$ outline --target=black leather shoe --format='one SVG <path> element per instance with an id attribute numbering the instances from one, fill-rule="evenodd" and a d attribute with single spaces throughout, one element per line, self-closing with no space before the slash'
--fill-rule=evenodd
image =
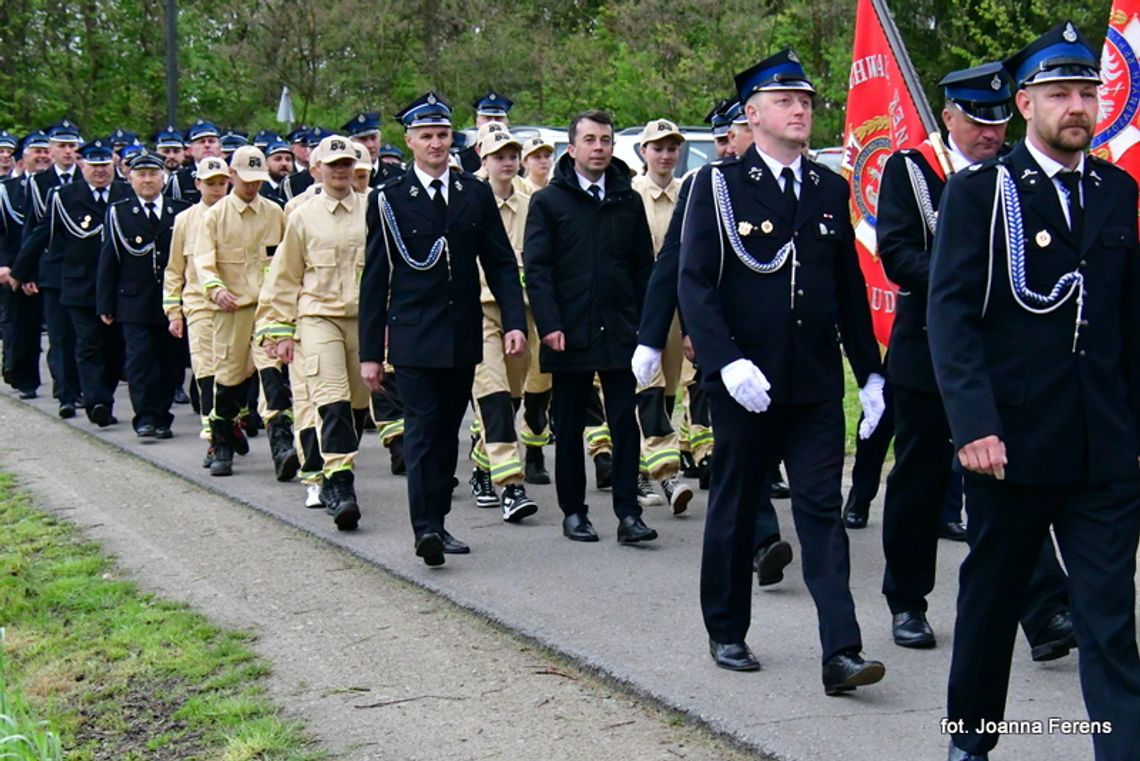
<path id="1" fill-rule="evenodd" d="M 18 394 L 18 398 L 22 400 L 29 400 L 37 398 L 38 395 L 36 389 L 21 389 Z"/>
<path id="2" fill-rule="evenodd" d="M 61 419 L 70 419 L 76 417 L 76 408 L 74 404 L 68 403 L 64 403 L 59 406 L 58 414 Z"/>
<path id="3" fill-rule="evenodd" d="M 438 533 L 430 532 L 422 535 L 416 539 L 415 546 L 415 552 L 417 556 L 422 558 L 426 565 L 431 566 L 438 566 L 443 565 L 445 561 L 444 552 L 444 543 L 442 538 Z"/>
<path id="4" fill-rule="evenodd" d="M 136 436 L 142 438 L 151 437 L 155 437 L 156 433 L 156 426 L 149 424 L 141 424 L 136 429 Z"/>
<path id="5" fill-rule="evenodd" d="M 724 669 L 736 671 L 756 671 L 762 667 L 746 644 L 742 642 L 725 644 L 716 642 L 710 638 L 709 643 L 710 653 L 717 666 Z"/>
<path id="6" fill-rule="evenodd" d="M 176 387 L 173 397 L 173 402 L 176 404 L 189 404 L 191 400 L 183 388 L 179 387 Z"/>
<path id="7" fill-rule="evenodd" d="M 1071 614 L 1067 611 L 1053 615 L 1039 639 L 1039 644 L 1035 644 L 1031 650 L 1031 657 L 1034 662 L 1044 662 L 1058 659 L 1067 655 L 1070 650 L 1078 647 L 1072 624 Z"/>
<path id="8" fill-rule="evenodd" d="M 778 464 L 771 469 L 770 476 L 771 478 L 770 495 L 772 499 L 786 499 L 790 498 L 790 489 L 784 477 Z"/>
<path id="9" fill-rule="evenodd" d="M 594 457 L 596 484 L 596 489 L 608 489 L 612 487 L 613 464 L 611 454 L 607 452 L 602 452 Z"/>
<path id="10" fill-rule="evenodd" d="M 766 586 L 776 584 L 784 579 L 783 569 L 789 565 L 793 558 L 793 552 L 789 543 L 782 540 L 777 540 L 757 550 L 754 560 L 753 567 L 757 574 L 759 586 Z"/>
<path id="11" fill-rule="evenodd" d="M 843 652 L 831 657 L 823 664 L 822 677 L 825 693 L 832 696 L 852 691 L 858 687 L 870 685 L 879 682 L 885 674 L 885 667 L 881 662 L 863 659 L 859 653 Z"/>
<path id="12" fill-rule="evenodd" d="M 155 431 L 155 438 L 160 439 L 169 439 L 173 438 L 172 430 L 168 427 L 164 426 L 156 426 Z"/>
<path id="13" fill-rule="evenodd" d="M 951 740 L 947 757 L 948 761 L 988 761 L 988 754 L 974 754 L 957 747 Z"/>
<path id="14" fill-rule="evenodd" d="M 962 522 L 956 521 L 940 522 L 938 529 L 938 536 L 944 539 L 963 542 L 966 541 L 966 527 Z"/>
<path id="15" fill-rule="evenodd" d="M 445 530 L 442 535 L 443 551 L 444 554 L 470 554 L 470 547 L 466 544 L 457 539 Z"/>
<path id="16" fill-rule="evenodd" d="M 90 421 L 101 428 L 106 427 L 111 424 L 113 418 L 109 407 L 104 404 L 96 404 L 91 409 L 88 414 Z"/>
<path id="17" fill-rule="evenodd" d="M 564 536 L 573 541 L 586 542 L 596 542 L 600 540 L 585 512 L 567 514 L 564 518 L 562 524 Z"/>
<path id="18" fill-rule="evenodd" d="M 617 539 L 619 543 L 626 544 L 651 541 L 658 539 L 658 533 L 646 525 L 640 517 L 634 516 L 627 516 L 621 519 L 617 531 Z"/>
<path id="19" fill-rule="evenodd" d="M 924 613 L 920 611 L 908 611 L 892 615 L 892 634 L 894 643 L 902 647 L 921 649 L 927 649 L 935 647 L 936 639 Z"/>
<path id="20" fill-rule="evenodd" d="M 868 522 L 869 504 L 863 504 L 857 500 L 853 489 L 849 494 L 842 515 L 845 526 L 849 529 L 861 529 L 866 527 Z"/>

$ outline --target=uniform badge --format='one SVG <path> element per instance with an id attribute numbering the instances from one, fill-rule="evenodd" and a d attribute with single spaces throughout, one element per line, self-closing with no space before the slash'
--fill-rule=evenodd
<path id="1" fill-rule="evenodd" d="M 759 182 L 763 175 L 763 170 L 758 166 L 751 166 L 748 171 L 748 175 L 751 180 L 755 182 Z"/>
<path id="2" fill-rule="evenodd" d="M 454 184 L 455 191 L 456 190 L 461 192 L 463 190 L 463 186 L 461 182 L 457 180 L 456 180 Z"/>
<path id="3" fill-rule="evenodd" d="M 999 75 L 996 74 L 990 84 L 992 90 L 996 92 L 1002 88 L 1003 81 Z"/>
<path id="4" fill-rule="evenodd" d="M 1038 231 L 1035 237 L 1035 241 L 1039 248 L 1046 248 L 1051 242 L 1051 236 L 1049 232 L 1045 230 Z"/>
<path id="5" fill-rule="evenodd" d="M 754 230 L 754 226 L 750 222 L 746 221 L 741 221 L 738 225 L 738 233 L 742 236 L 747 236 L 751 234 Z"/>
<path id="6" fill-rule="evenodd" d="M 969 165 L 968 170 L 972 172 L 977 171 L 983 166 L 979 163 L 974 163 L 974 164 Z"/>
<path id="7" fill-rule="evenodd" d="M 91 215 L 85 215 L 80 224 L 83 229 L 87 229 L 91 223 Z"/>
<path id="8" fill-rule="evenodd" d="M 773 223 L 769 220 L 764 220 L 760 226 L 761 231 L 765 234 L 771 234 L 774 229 Z"/>
<path id="9" fill-rule="evenodd" d="M 818 174 L 813 170 L 809 170 L 808 174 L 811 181 L 814 185 L 818 186 L 820 179 Z"/>
<path id="10" fill-rule="evenodd" d="M 1101 182 L 1101 178 L 1094 169 L 1089 171 L 1089 176 L 1091 180 L 1093 180 L 1094 184 L 1098 186 Z"/>
<path id="11" fill-rule="evenodd" d="M 1072 43 L 1076 42 L 1078 38 L 1077 33 L 1071 22 L 1068 22 L 1062 34 L 1063 39 L 1067 42 Z"/>
<path id="12" fill-rule="evenodd" d="M 419 187 L 413 184 L 409 190 L 409 195 L 413 198 L 418 197 L 419 193 Z"/>
<path id="13" fill-rule="evenodd" d="M 140 236 L 136 236 L 135 241 L 136 244 L 142 244 L 143 240 L 144 239 Z"/>

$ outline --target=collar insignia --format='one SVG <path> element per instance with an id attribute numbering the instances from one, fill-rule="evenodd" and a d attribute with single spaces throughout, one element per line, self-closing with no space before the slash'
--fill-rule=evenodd
<path id="1" fill-rule="evenodd" d="M 462 192 L 463 188 L 463 186 L 461 182 L 457 180 L 456 179 L 453 186 L 456 191 L 458 191 Z"/>
<path id="2" fill-rule="evenodd" d="M 748 173 L 749 178 L 754 182 L 759 182 L 763 175 L 763 169 L 758 166 L 753 166 L 749 168 Z"/>
<path id="3" fill-rule="evenodd" d="M 418 197 L 420 191 L 418 185 L 412 184 L 409 190 L 409 195 L 413 198 Z"/>
<path id="4" fill-rule="evenodd" d="M 818 175 L 815 170 L 809 170 L 808 174 L 810 179 L 813 184 L 818 186 L 820 179 Z"/>

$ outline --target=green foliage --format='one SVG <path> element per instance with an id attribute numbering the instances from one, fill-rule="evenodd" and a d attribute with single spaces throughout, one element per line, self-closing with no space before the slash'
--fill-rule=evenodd
<path id="1" fill-rule="evenodd" d="M 390 116 L 425 89 L 435 88 L 457 107 L 457 125 L 472 122 L 471 101 L 490 86 L 516 100 L 513 122 L 565 125 L 575 112 L 595 106 L 611 109 L 621 127 L 666 115 L 684 124 L 698 124 L 714 101 L 731 93 L 733 73 L 788 44 L 796 48 L 820 91 L 813 138 L 815 145 L 835 144 L 842 132 L 856 0 L 698 0 L 421 0 L 405 3 L 365 0 L 274 0 L 228 4 L 215 0 L 179 1 L 180 124 L 199 116 L 250 129 L 273 125 L 282 85 L 291 88 L 299 121 L 336 128 L 360 108 L 380 109 L 385 118 L 385 139 L 400 142 L 400 130 Z M 42 126 L 68 114 L 90 133 L 104 133 L 122 125 L 148 134 L 165 123 L 163 4 L 136 0 L 0 0 L 0 125 L 18 129 Z M 1072 18 L 1096 47 L 1103 37 L 1111 0 L 895 0 L 889 4 L 935 111 L 941 104 L 936 83 L 947 71 L 1006 56 L 1062 18 Z"/>

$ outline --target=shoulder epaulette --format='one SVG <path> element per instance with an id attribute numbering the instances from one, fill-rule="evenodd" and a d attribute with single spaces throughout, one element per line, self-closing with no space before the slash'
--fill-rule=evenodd
<path id="1" fill-rule="evenodd" d="M 720 158 L 709 163 L 713 166 L 724 166 L 740 162 L 741 158 L 737 155 L 732 156 L 728 156 Z"/>

